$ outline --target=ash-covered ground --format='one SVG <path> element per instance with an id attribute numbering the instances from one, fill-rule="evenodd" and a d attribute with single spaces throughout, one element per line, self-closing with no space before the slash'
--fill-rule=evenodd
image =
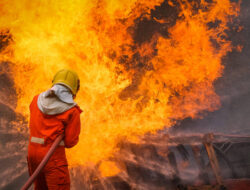
<path id="1" fill-rule="evenodd" d="M 151 189 L 176 189 L 176 184 L 196 182 L 199 174 L 197 166 L 195 166 L 194 156 L 192 152 L 192 147 L 186 145 L 182 146 L 177 145 L 172 147 L 167 147 L 157 146 L 157 144 L 161 144 L 164 139 L 161 135 L 152 142 L 140 145 L 131 144 L 129 142 L 121 144 L 121 155 L 128 155 L 120 160 L 114 160 L 125 166 L 125 169 L 123 173 L 107 179 L 101 179 L 95 176 L 94 168 L 84 171 L 77 169 L 72 170 L 72 189 Z M 250 21 L 250 1 L 243 0 L 241 6 L 240 14 L 228 31 L 229 37 L 235 46 L 242 44 L 243 48 L 241 52 L 234 50 L 223 59 L 223 63 L 225 67 L 223 76 L 215 82 L 216 91 L 221 98 L 221 108 L 217 111 L 205 113 L 202 119 L 186 119 L 169 129 L 167 132 L 172 135 L 207 133 L 211 132 L 216 133 L 246 135 L 250 135 Z M 15 91 L 9 67 L 9 63 L 1 63 L 0 66 L 0 189 L 5 190 L 19 189 L 24 184 L 28 177 L 26 161 L 26 157 L 28 134 L 27 127 L 21 127 L 28 125 L 20 114 L 15 113 L 16 99 Z M 250 178 L 250 160 L 249 155 L 250 145 L 246 143 L 240 144 L 232 144 L 230 150 L 225 155 L 228 161 L 222 156 L 218 154 L 223 176 L 227 178 Z M 200 149 L 210 181 L 214 179 L 204 149 L 200 145 Z M 242 30 L 238 32 L 235 26 L 243 26 Z M 6 44 L 2 43 L 0 46 L 0 51 Z M 230 162 L 233 167 L 233 169 L 226 163 Z M 177 165 L 178 172 L 173 171 Z M 89 178 L 83 181 L 78 179 Z M 21 130 L 16 130 L 19 126 Z M 219 148 L 222 144 L 217 144 Z"/>

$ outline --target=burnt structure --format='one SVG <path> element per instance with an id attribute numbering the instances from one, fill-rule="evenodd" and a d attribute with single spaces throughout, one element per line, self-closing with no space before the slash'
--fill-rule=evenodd
<path id="1" fill-rule="evenodd" d="M 124 170 L 116 176 L 101 178 L 94 172 L 89 178 L 88 182 L 78 183 L 78 188 L 83 187 L 86 189 L 141 189 L 188 190 L 203 189 L 218 190 L 227 189 L 232 190 L 237 189 L 246 190 L 250 184 L 250 156 L 247 151 L 250 147 L 250 136 L 245 136 L 214 134 L 209 134 L 202 135 L 176 136 L 172 137 L 166 134 L 159 134 L 155 136 L 148 135 L 141 144 L 136 144 L 128 142 L 124 142 L 120 144 L 120 150 L 115 157 L 111 159 Z M 90 188 L 89 184 L 92 184 Z"/>

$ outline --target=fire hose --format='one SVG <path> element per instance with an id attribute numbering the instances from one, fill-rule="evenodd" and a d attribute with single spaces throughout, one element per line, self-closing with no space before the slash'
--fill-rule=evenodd
<path id="1" fill-rule="evenodd" d="M 21 189 L 22 190 L 28 190 L 29 188 L 35 180 L 38 175 L 47 163 L 48 161 L 63 138 L 64 136 L 64 134 L 61 134 L 61 135 L 57 137 L 55 141 L 53 143 L 51 147 L 39 165 L 34 172 L 23 186 Z"/>

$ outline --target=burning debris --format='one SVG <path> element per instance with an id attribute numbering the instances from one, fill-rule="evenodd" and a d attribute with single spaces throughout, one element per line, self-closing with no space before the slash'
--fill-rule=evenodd
<path id="1" fill-rule="evenodd" d="M 179 136 L 180 137 L 173 136 L 163 133 L 164 134 L 151 135 L 145 136 L 143 140 L 139 143 L 123 142 L 119 145 L 120 151 L 109 160 L 115 163 L 121 168 L 123 168 L 119 174 L 104 178 L 97 173 L 98 166 L 86 168 L 85 172 L 74 169 L 72 175 L 79 175 L 86 179 L 81 182 L 75 181 L 75 188 L 79 190 L 81 186 L 85 189 L 155 189 L 178 190 L 191 189 L 195 190 L 212 189 L 216 190 L 227 189 L 240 189 L 242 190 L 247 189 L 250 182 L 247 178 L 250 177 L 249 169 L 250 158 L 247 152 L 243 153 L 250 145 L 250 137 L 246 136 L 232 135 L 214 134 Z M 245 166 L 243 171 L 239 164 Z M 241 157 L 236 156 L 241 153 Z"/>
<path id="2" fill-rule="evenodd" d="M 7 112 L 12 114 L 14 118 L 7 121 L 18 121 L 28 117 L 28 107 L 32 97 L 39 92 L 46 90 L 55 71 L 65 67 L 69 67 L 79 72 L 82 87 L 76 100 L 84 110 L 82 121 L 83 125 L 79 143 L 75 149 L 66 152 L 72 169 L 72 177 L 78 179 L 74 183 L 75 187 L 83 186 L 94 189 L 115 188 L 114 183 L 121 187 L 116 188 L 155 189 L 149 184 L 138 176 L 144 173 L 147 180 L 153 180 L 152 184 L 166 185 L 179 184 L 182 171 L 178 170 L 179 164 L 176 160 L 175 153 L 164 150 L 159 153 L 153 142 L 149 145 L 126 156 L 120 154 L 134 144 L 141 144 L 140 137 L 148 133 L 156 133 L 160 130 L 168 128 L 186 118 L 201 118 L 205 112 L 217 110 L 220 106 L 220 97 L 215 93 L 214 83 L 222 75 L 224 67 L 221 60 L 234 48 L 228 35 L 229 25 L 240 12 L 239 6 L 241 2 L 227 0 L 201 1 L 172 0 L 140 1 L 65 1 L 61 3 L 56 2 L 24 1 L 8 1 L 2 0 L 0 4 L 0 25 L 1 35 L 0 56 L 1 68 L 9 68 L 8 72 L 3 70 L 3 81 L 9 80 L 14 89 L 7 91 L 5 87 L 0 96 L 10 98 L 13 102 L 0 110 L 12 109 Z M 186 166 L 191 153 L 181 143 L 175 148 L 183 160 L 181 165 Z M 192 146 L 193 153 L 199 167 L 203 169 L 203 160 L 199 161 L 199 146 Z M 146 156 L 139 161 L 150 168 L 138 166 L 130 156 L 140 159 L 137 151 Z M 200 173 L 201 179 L 208 181 L 210 174 Z M 18 130 L 24 131 L 23 136 L 28 135 L 25 123 Z M 153 157 L 154 163 L 144 163 L 149 157 Z M 213 150 L 210 145 L 206 145 L 208 151 Z M 215 157 L 213 152 L 209 152 L 210 157 Z M 171 165 L 162 167 L 165 162 Z M 104 176 L 112 180 L 104 180 Z M 17 114 L 22 119 L 16 119 Z M 215 160 L 214 172 L 217 165 Z M 171 148 L 166 144 L 166 149 Z M 1 111 L 0 117 L 4 117 Z M 126 169 L 127 173 L 122 172 Z"/>

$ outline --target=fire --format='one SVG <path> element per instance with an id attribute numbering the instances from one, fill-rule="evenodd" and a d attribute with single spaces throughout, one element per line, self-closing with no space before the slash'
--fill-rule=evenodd
<path id="1" fill-rule="evenodd" d="M 239 12 L 239 5 L 228 0 L 201 1 L 171 0 L 149 0 L 91 1 L 73 0 L 55 1 L 1 0 L 0 5 L 0 30 L 2 35 L 11 36 L 8 46 L 4 47 L 0 53 L 1 62 L 10 62 L 16 90 L 18 94 L 18 100 L 16 111 L 21 113 L 28 118 L 29 106 L 33 96 L 49 88 L 51 84 L 51 80 L 56 71 L 62 68 L 70 68 L 78 72 L 81 82 L 81 88 L 76 100 L 84 111 L 82 115 L 82 127 L 80 141 L 76 147 L 66 152 L 71 167 L 78 165 L 85 166 L 89 163 L 98 163 L 109 158 L 117 149 L 116 144 L 123 139 L 136 141 L 137 137 L 149 132 L 153 133 L 165 127 L 171 127 L 176 121 L 184 118 L 201 116 L 204 111 L 213 111 L 219 107 L 220 101 L 214 90 L 213 84 L 216 79 L 222 75 L 223 67 L 221 60 L 232 47 L 226 37 L 227 23 Z M 140 29 L 140 23 L 151 21 L 165 27 L 163 32 L 156 31 L 146 37 L 145 30 Z M 161 5 L 177 11 L 175 15 L 170 14 L 169 19 L 152 16 L 154 10 Z M 110 162 L 106 162 L 107 164 L 100 167 L 104 175 L 109 176 L 107 167 L 118 172 Z M 172 16 L 176 19 L 174 23 Z"/>

